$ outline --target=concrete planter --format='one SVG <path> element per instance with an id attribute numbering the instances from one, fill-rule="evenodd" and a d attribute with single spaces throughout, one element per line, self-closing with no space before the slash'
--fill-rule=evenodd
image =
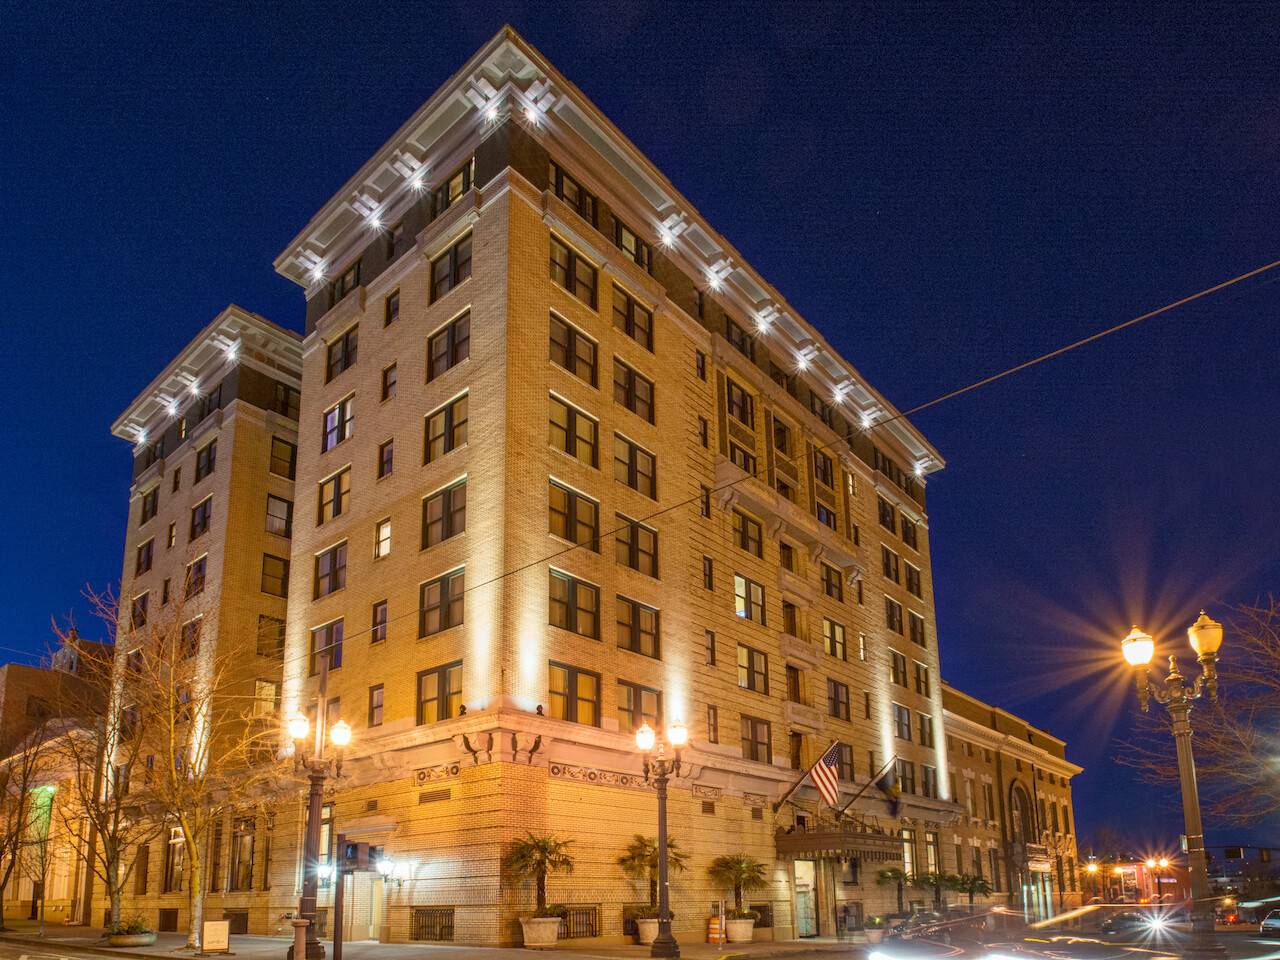
<path id="1" fill-rule="evenodd" d="M 107 936 L 107 942 L 109 947 L 136 947 L 153 945 L 157 940 L 157 936 L 155 932 L 140 934 L 113 934 Z"/>
<path id="2" fill-rule="evenodd" d="M 884 934 L 884 930 L 880 928 L 868 928 L 864 930 L 868 943 L 874 944 L 878 944 L 882 942 Z"/>
<path id="3" fill-rule="evenodd" d="M 727 938 L 730 943 L 740 943 L 751 942 L 753 938 L 754 919 L 747 918 L 745 919 L 730 919 L 726 921 Z"/>
<path id="4" fill-rule="evenodd" d="M 647 945 L 651 945 L 657 937 L 659 922 L 656 918 L 654 919 L 639 919 L 635 921 L 637 932 L 637 938 L 641 944 Z"/>
<path id="5" fill-rule="evenodd" d="M 558 931 L 561 922 L 559 917 L 537 918 L 521 918 L 524 947 L 528 949 L 554 949 L 557 943 Z"/>

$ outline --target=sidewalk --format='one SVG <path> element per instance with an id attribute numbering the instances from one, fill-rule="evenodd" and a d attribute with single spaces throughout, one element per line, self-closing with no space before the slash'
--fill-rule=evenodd
<path id="1" fill-rule="evenodd" d="M 36 921 L 8 920 L 9 932 L 0 933 L 0 941 L 40 947 L 45 953 L 65 949 L 122 958 L 148 958 L 181 956 L 186 944 L 186 933 L 160 933 L 152 946 L 124 949 L 107 947 L 102 928 L 68 927 L 47 923 L 43 940 L 39 936 L 39 925 Z M 737 944 L 715 944 L 696 941 L 680 942 L 681 957 L 690 960 L 717 960 L 729 957 L 743 957 L 755 960 L 776 957 L 797 960 L 810 956 L 837 956 L 857 960 L 865 958 L 866 944 L 841 943 L 827 937 L 802 940 Z M 375 941 L 356 941 L 343 943 L 343 960 L 511 960 L 512 956 L 534 957 L 548 952 L 454 944 L 402 943 L 386 944 Z M 573 941 L 561 941 L 554 953 L 566 954 L 577 960 L 641 960 L 650 956 L 650 947 L 633 944 L 601 944 L 579 945 Z M 230 950 L 237 960 L 283 960 L 291 943 L 289 939 L 235 934 L 230 939 Z M 333 960 L 332 942 L 323 942 L 327 960 Z"/>

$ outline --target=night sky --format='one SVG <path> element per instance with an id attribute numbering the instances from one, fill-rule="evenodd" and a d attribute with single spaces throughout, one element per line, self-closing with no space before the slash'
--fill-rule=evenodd
<path id="1" fill-rule="evenodd" d="M 701 212 L 878 390 L 905 410 L 1280 258 L 1280 14 L 1273 4 L 693 4 L 493 2 L 339 5 L 313 1 L 247 5 L 5 4 L 0 50 L 0 261 L 7 370 L 0 387 L 9 444 L 1 492 L 0 656 L 28 660 L 50 642 L 50 618 L 76 613 L 84 633 L 100 635 L 80 591 L 115 584 L 121 573 L 131 454 L 109 425 L 190 338 L 231 301 L 301 331 L 304 294 L 270 265 L 313 214 L 504 22 L 509 22 L 599 106 Z M 1203 605 L 1216 614 L 1280 587 L 1280 447 L 1279 268 L 917 414 L 914 421 L 949 462 L 927 487 L 943 675 L 957 687 L 1014 711 L 1068 741 L 1068 757 L 1087 769 L 1074 783 L 1080 833 L 1110 824 L 1144 851 L 1181 833 L 1180 812 L 1110 761 L 1138 707 L 1115 643 L 1135 620 L 1163 638 L 1158 652 L 1188 652 L 1183 631 Z M 1206 823 L 1209 844 L 1263 836 Z M 1221 672 L 1230 684 L 1230 633 Z"/>

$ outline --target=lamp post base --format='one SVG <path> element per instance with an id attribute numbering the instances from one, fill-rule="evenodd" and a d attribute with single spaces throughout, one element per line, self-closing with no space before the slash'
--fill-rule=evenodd
<path id="1" fill-rule="evenodd" d="M 669 932 L 664 937 L 661 933 L 652 943 L 650 956 L 654 958 L 665 958 L 669 960 L 680 957 L 679 945 Z"/>
<path id="2" fill-rule="evenodd" d="M 295 934 L 294 942 L 287 951 L 286 960 L 295 960 L 295 957 L 307 960 L 324 960 L 325 954 L 323 945 L 320 941 L 309 936 L 313 928 L 309 920 L 302 918 L 297 918 L 292 921 Z"/>

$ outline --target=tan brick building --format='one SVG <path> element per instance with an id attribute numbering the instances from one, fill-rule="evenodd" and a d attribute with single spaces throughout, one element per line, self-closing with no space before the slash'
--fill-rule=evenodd
<path id="1" fill-rule="evenodd" d="M 509 843 L 529 830 L 573 840 L 577 872 L 550 880 L 549 898 L 573 907 L 572 934 L 623 937 L 623 907 L 648 895 L 617 866 L 633 834 L 656 834 L 656 801 L 634 742 L 635 728 L 683 719 L 691 734 L 671 795 L 670 830 L 690 862 L 671 882 L 678 937 L 704 937 L 711 904 L 727 895 L 708 881 L 707 864 L 720 853 L 747 852 L 770 865 L 757 938 L 821 935 L 894 907 L 894 888 L 875 882 L 884 866 L 949 872 L 957 826 L 934 614 L 924 478 L 943 464 L 931 445 L 760 277 L 601 113 L 523 39 L 505 28 L 456 73 L 334 197 L 275 262 L 306 291 L 295 493 L 268 466 L 273 438 L 294 441 L 290 416 L 244 402 L 218 428 L 252 417 L 245 490 L 217 489 L 214 515 L 235 524 L 234 549 L 210 543 L 208 577 L 220 576 L 223 627 L 284 615 L 284 599 L 262 594 L 264 554 L 289 560 L 281 713 L 316 710 L 316 651 L 331 654 L 326 717 L 346 719 L 356 732 L 325 809 L 324 858 L 337 834 L 369 843 L 396 865 L 390 878 L 358 873 L 349 886 L 347 936 L 517 944 L 533 890 L 504 882 L 498 865 Z M 177 361 L 115 427 L 140 453 L 127 557 L 173 521 L 183 528 L 193 494 L 169 495 L 170 459 L 151 450 L 171 380 L 197 376 Z M 251 891 L 216 889 L 207 916 L 229 911 L 252 932 L 281 932 L 299 896 L 301 804 L 287 796 L 271 818 L 270 857 L 258 857 Z M 845 818 L 838 824 L 808 782 L 784 801 L 790 787 L 835 742 Z M 262 503 L 269 491 L 297 507 L 288 546 L 263 533 Z M 280 369 L 296 374 L 300 348 L 291 335 L 254 318 Z M 178 562 L 126 581 L 147 592 L 193 559 Z M 222 342 L 218 323 L 249 320 L 233 308 L 192 344 Z M 242 526 L 220 497 L 248 498 Z M 139 516 L 153 489 L 162 489 L 157 518 Z M 171 441 L 174 456 L 190 457 L 202 439 Z M 248 362 L 225 352 L 229 377 Z M 165 902 L 147 888 L 148 910 Z"/>

